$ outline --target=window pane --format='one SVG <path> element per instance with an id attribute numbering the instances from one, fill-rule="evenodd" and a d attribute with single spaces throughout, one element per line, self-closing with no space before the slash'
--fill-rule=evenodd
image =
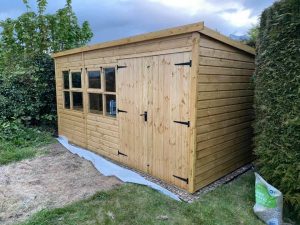
<path id="1" fill-rule="evenodd" d="M 88 71 L 89 87 L 90 88 L 96 88 L 100 89 L 101 88 L 101 84 L 100 71 Z"/>
<path id="2" fill-rule="evenodd" d="M 70 93 L 67 91 L 65 91 L 64 94 L 64 106 L 66 109 L 70 109 Z"/>
<path id="3" fill-rule="evenodd" d="M 83 102 L 82 93 L 80 92 L 74 92 L 72 93 L 73 95 L 73 109 L 76 110 L 82 111 L 83 109 Z"/>
<path id="4" fill-rule="evenodd" d="M 105 95 L 106 101 L 106 115 L 116 117 L 116 96 L 114 95 Z"/>
<path id="5" fill-rule="evenodd" d="M 114 92 L 116 91 L 115 76 L 115 68 L 106 68 L 104 69 L 106 84 L 106 91 L 109 92 Z"/>
<path id="6" fill-rule="evenodd" d="M 64 89 L 69 89 L 69 72 L 67 71 L 63 71 L 63 77 Z"/>
<path id="7" fill-rule="evenodd" d="M 90 108 L 90 112 L 93 113 L 103 114 L 103 103 L 102 94 L 100 94 L 90 93 L 89 96 L 89 102 Z"/>
<path id="8" fill-rule="evenodd" d="M 74 72 L 70 73 L 72 74 L 72 87 L 75 88 L 81 88 L 81 72 Z"/>

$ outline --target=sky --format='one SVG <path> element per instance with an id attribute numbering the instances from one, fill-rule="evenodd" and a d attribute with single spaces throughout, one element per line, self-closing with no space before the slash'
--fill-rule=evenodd
<path id="1" fill-rule="evenodd" d="M 261 12 L 266 8 L 272 5 L 275 0 L 73 0 L 72 5 L 80 23 L 86 20 L 89 22 L 94 34 L 90 44 L 119 39 L 126 37 L 192 23 L 203 21 L 206 26 L 228 36 L 231 34 L 238 35 L 245 35 L 249 29 L 258 23 Z M 26 7 L 21 0 L 0 0 L 0 21 L 9 18 L 16 18 L 24 12 L 26 12 Z M 47 12 L 52 13 L 64 6 L 66 0 L 48 0 Z M 29 0 L 31 7 L 35 9 L 35 0 Z"/>

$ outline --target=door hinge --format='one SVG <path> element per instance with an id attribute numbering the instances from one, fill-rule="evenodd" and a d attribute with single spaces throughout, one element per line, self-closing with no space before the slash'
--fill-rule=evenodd
<path id="1" fill-rule="evenodd" d="M 126 68 L 128 66 L 121 66 L 117 65 L 117 70 L 121 68 Z"/>
<path id="2" fill-rule="evenodd" d="M 190 121 L 173 121 L 173 122 L 181 124 L 186 125 L 189 127 L 190 127 Z"/>
<path id="3" fill-rule="evenodd" d="M 127 111 L 119 109 L 117 109 L 117 113 L 127 113 Z"/>
<path id="4" fill-rule="evenodd" d="M 183 181 L 187 183 L 188 185 L 189 179 L 188 178 L 184 178 L 174 175 L 172 176 Z"/>
<path id="5" fill-rule="evenodd" d="M 123 153 L 118 150 L 118 155 L 126 156 L 127 158 L 127 155 Z"/>
<path id="6" fill-rule="evenodd" d="M 190 62 L 178 63 L 174 64 L 177 66 L 182 65 L 187 65 L 191 67 L 192 65 L 192 60 L 188 61 Z"/>

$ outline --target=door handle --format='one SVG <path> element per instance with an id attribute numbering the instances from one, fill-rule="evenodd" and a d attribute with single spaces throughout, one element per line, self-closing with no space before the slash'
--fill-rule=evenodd
<path id="1" fill-rule="evenodd" d="M 140 116 L 144 116 L 144 121 L 147 122 L 147 111 L 146 111 L 142 114 L 140 114 Z"/>

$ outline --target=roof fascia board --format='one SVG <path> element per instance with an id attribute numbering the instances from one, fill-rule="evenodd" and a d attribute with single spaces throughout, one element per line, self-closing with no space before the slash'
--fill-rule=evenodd
<path id="1" fill-rule="evenodd" d="M 86 46 L 82 47 L 59 52 L 52 54 L 52 57 L 55 58 L 63 56 L 68 55 L 89 51 L 106 48 L 123 45 L 134 43 L 151 40 L 156 39 L 173 36 L 182 34 L 196 32 L 202 30 L 204 27 L 204 22 L 198 22 L 200 23 L 196 23 L 168 29 L 163 30 L 139 35 L 126 38 L 118 40 L 101 43 L 89 46 Z"/>

